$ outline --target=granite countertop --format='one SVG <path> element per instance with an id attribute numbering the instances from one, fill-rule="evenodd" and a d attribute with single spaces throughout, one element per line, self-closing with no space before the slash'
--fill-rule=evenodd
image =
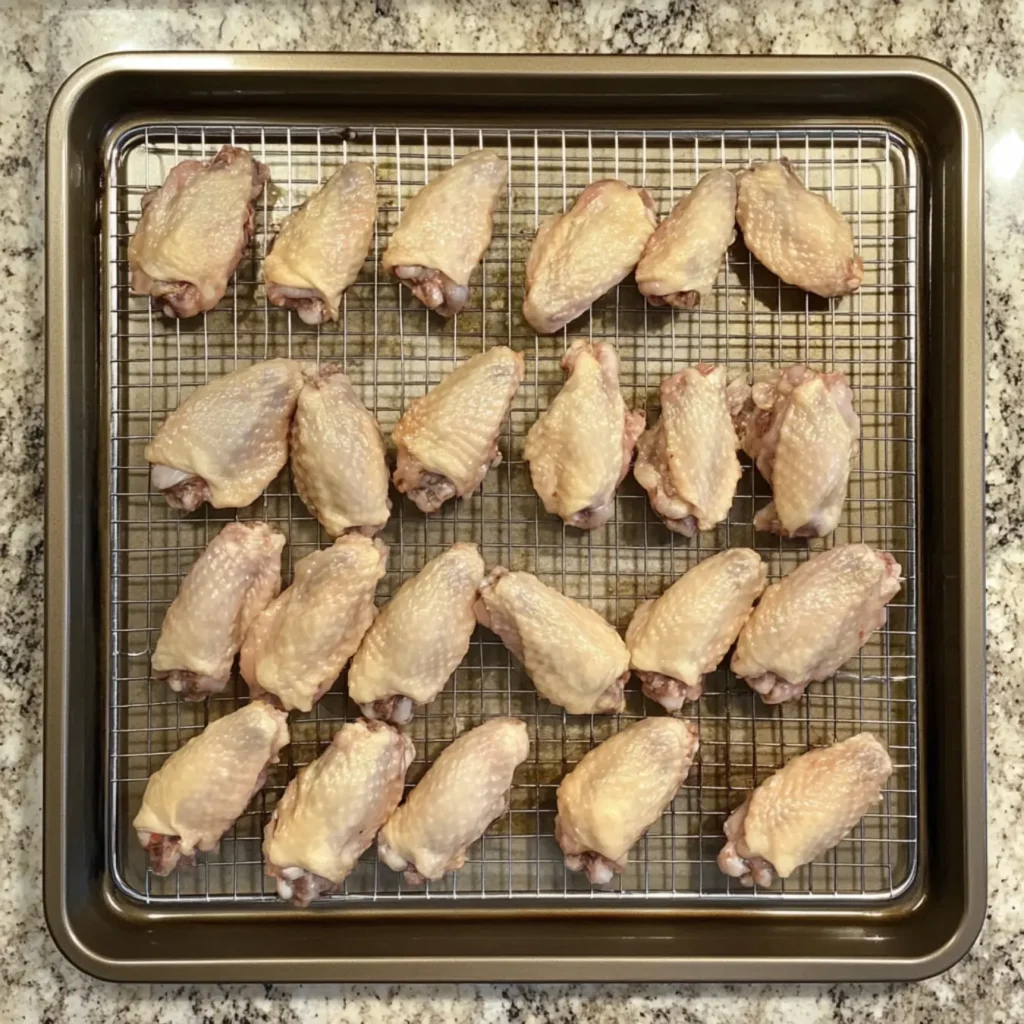
<path id="1" fill-rule="evenodd" d="M 0 6 L 0 188 L 0 268 L 6 283 L 0 294 L 0 317 L 5 335 L 0 358 L 0 803 L 3 869 L 0 890 L 0 1018 L 3 1022 L 356 1021 L 396 1020 L 495 1021 L 787 1021 L 1024 1021 L 1024 907 L 1019 880 L 1024 867 L 1024 763 L 1021 623 L 1024 618 L 1024 510 L 1020 468 L 1024 453 L 1024 282 L 1024 2 L 1010 0 L 760 0 L 756 3 L 580 0 L 575 3 L 517 0 L 508 5 L 430 0 L 320 3 L 315 0 L 165 0 L 159 3 L 54 1 Z M 274 986 L 114 986 L 85 977 L 64 961 L 48 937 L 41 908 L 41 701 L 43 613 L 43 129 L 50 99 L 64 77 L 87 59 L 110 50 L 167 48 L 391 50 L 497 52 L 917 54 L 939 60 L 963 76 L 979 100 L 986 128 L 987 192 L 988 649 L 989 910 L 982 938 L 964 961 L 941 978 L 914 985 L 781 987 L 460 986 L 439 988 Z"/>

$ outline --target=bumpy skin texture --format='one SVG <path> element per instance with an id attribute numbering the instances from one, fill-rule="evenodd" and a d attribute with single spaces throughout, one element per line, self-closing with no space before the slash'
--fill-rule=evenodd
<path id="1" fill-rule="evenodd" d="M 426 563 L 422 570 L 400 588 L 374 621 L 354 657 L 348 675 L 348 696 L 360 705 L 365 716 L 405 724 L 412 716 L 415 706 L 428 704 L 439 694 L 468 651 L 471 636 L 476 624 L 474 607 L 485 572 L 484 563 L 475 544 L 460 543 Z"/>
<path id="2" fill-rule="evenodd" d="M 644 190 L 632 188 L 623 181 L 611 179 L 590 183 L 566 213 L 553 215 L 541 222 L 526 265 L 526 295 L 523 308 L 525 318 L 538 333 L 549 334 L 559 330 L 587 310 L 594 301 L 624 279 L 635 267 L 656 224 L 652 201 Z"/>
<path id="3" fill-rule="evenodd" d="M 530 467 L 532 481 L 548 512 L 559 515 L 567 524 L 589 530 L 604 525 L 613 515 L 615 489 L 627 473 L 637 439 L 644 426 L 644 414 L 628 411 L 618 388 L 619 358 L 612 344 L 576 340 L 562 359 L 562 367 L 569 376 L 564 386 L 528 433 L 523 454 Z"/>
<path id="4" fill-rule="evenodd" d="M 842 215 L 821 195 L 807 190 L 787 159 L 757 164 L 736 174 L 738 192 L 736 215 L 747 248 L 762 264 L 786 282 L 826 298 L 851 294 L 859 288 L 863 279 L 863 260 L 856 254 L 852 229 Z"/>
<path id="5" fill-rule="evenodd" d="M 690 308 L 696 306 L 712 292 L 725 252 L 735 237 L 736 182 L 732 173 L 722 168 L 706 173 L 688 194 L 677 203 L 668 218 L 662 221 L 647 242 L 635 274 L 638 287 L 651 304 Z"/>
<path id="6" fill-rule="evenodd" d="M 377 209 L 376 189 L 373 169 L 368 164 L 348 163 L 340 167 L 322 187 L 284 221 L 264 261 L 264 275 L 268 300 L 276 305 L 295 309 L 304 322 L 312 325 L 339 320 L 342 294 L 355 280 L 363 266 L 372 241 Z"/>
<path id="7" fill-rule="evenodd" d="M 468 299 L 468 285 L 471 274 L 490 244 L 494 210 L 506 187 L 508 165 L 495 151 L 483 149 L 470 153 L 424 187 L 406 204 L 398 227 L 393 235 L 381 261 L 382 268 L 410 287 L 420 302 L 444 316 L 451 316 L 460 312 Z"/>
<path id="8" fill-rule="evenodd" d="M 292 477 L 300 497 L 333 538 L 351 530 L 371 535 L 382 529 L 388 520 L 391 504 L 388 496 L 389 476 L 385 445 L 377 420 L 364 406 L 350 381 L 338 366 L 329 363 L 316 372 L 307 371 L 304 384 L 299 394 L 290 439 Z"/>
<path id="9" fill-rule="evenodd" d="M 717 667 L 752 612 L 754 602 L 766 586 L 767 567 L 755 551 L 745 548 L 732 548 L 698 562 L 658 598 L 642 603 L 635 612 L 626 633 L 632 668 L 643 681 L 644 693 L 670 711 L 678 711 L 685 701 L 695 701 L 701 696 L 703 676 Z"/>
<path id="10" fill-rule="evenodd" d="M 186 318 L 213 309 L 223 295 L 253 231 L 253 204 L 269 177 L 269 170 L 244 150 L 227 145 L 208 163 L 189 159 L 173 167 L 162 186 L 147 193 L 142 200 L 142 215 L 129 244 L 128 255 L 132 293 L 149 295 L 156 299 L 167 316 Z"/>
<path id="11" fill-rule="evenodd" d="M 769 586 L 739 636 L 731 664 L 732 671 L 760 694 L 766 704 L 775 704 L 800 697 L 808 683 L 828 679 L 867 642 L 873 633 L 885 624 L 887 603 L 899 592 L 901 567 L 888 553 L 876 551 L 865 544 L 849 544 L 818 553 L 781 580 Z"/>
<path id="12" fill-rule="evenodd" d="M 501 461 L 497 437 L 525 371 L 524 355 L 504 346 L 495 346 L 468 359 L 423 396 L 412 401 L 393 430 L 392 437 L 397 449 L 397 466 L 392 478 L 399 492 L 407 494 L 424 513 L 436 511 L 446 500 L 471 493 L 481 484 L 488 470 Z"/>
<path id="13" fill-rule="evenodd" d="M 151 659 L 155 679 L 165 681 L 187 700 L 200 700 L 223 689 L 229 680 L 234 658 L 252 621 L 281 590 L 281 555 L 286 536 L 262 522 L 236 522 L 227 524 L 194 563 L 167 612 Z"/>
<path id="14" fill-rule="evenodd" d="M 812 862 L 837 845 L 880 798 L 882 790 L 894 769 L 885 747 L 870 733 L 862 733 L 841 742 L 795 757 L 748 796 L 726 821 L 724 828 L 727 841 L 718 857 L 719 868 L 727 875 L 739 878 L 743 885 L 770 886 L 776 877 L 787 878 L 800 866 Z"/>
<path id="15" fill-rule="evenodd" d="M 495 718 L 461 735 L 442 753 L 378 835 L 378 853 L 381 861 L 395 871 L 402 871 L 410 885 L 438 879 L 448 872 L 458 870 L 465 862 L 467 849 L 508 806 L 508 795 L 515 769 L 528 757 L 530 743 L 526 724 L 516 718 Z"/>
<path id="16" fill-rule="evenodd" d="M 263 847 L 267 875 L 276 878 L 278 895 L 303 907 L 318 896 L 338 890 L 379 830 L 398 806 L 404 791 L 405 775 L 416 754 L 412 740 L 385 723 L 360 720 L 346 724 L 336 733 L 330 746 L 319 758 L 299 771 L 277 804 L 265 830 Z"/>
<path id="17" fill-rule="evenodd" d="M 254 696 L 270 693 L 285 709 L 308 711 L 333 684 L 356 649 L 376 615 L 373 592 L 386 570 L 387 547 L 378 540 L 371 540 L 357 533 L 338 538 L 330 548 L 313 552 L 296 563 L 293 583 L 255 619 L 245 638 L 240 657 L 240 671 Z"/>
<path id="18" fill-rule="evenodd" d="M 670 530 L 692 538 L 700 530 L 712 529 L 727 518 L 741 473 L 736 451 L 738 444 L 729 406 L 725 368 L 702 364 L 678 372 L 665 380 L 660 387 L 661 417 L 656 425 L 643 433 L 638 442 L 634 476 L 647 491 L 652 507 Z"/>
<path id="19" fill-rule="evenodd" d="M 267 767 L 277 762 L 280 750 L 290 741 L 286 713 L 258 700 L 214 722 L 173 754 L 149 779 L 139 811 L 133 821 L 140 843 L 148 850 L 153 871 L 160 875 L 168 875 L 182 859 L 190 863 L 196 850 L 206 852 L 214 849 L 222 836 L 242 814 L 254 794 L 263 785 Z"/>
<path id="20" fill-rule="evenodd" d="M 152 464 L 152 484 L 174 508 L 189 512 L 207 500 L 215 508 L 240 508 L 251 504 L 275 478 L 287 461 L 289 428 L 303 380 L 300 365 L 286 358 L 257 363 L 214 380 L 190 394 L 166 419 L 144 451 L 147 461 Z"/>
<path id="21" fill-rule="evenodd" d="M 509 650 L 523 665 L 538 691 L 550 701 L 574 714 L 608 713 L 621 711 L 625 705 L 624 686 L 629 677 L 629 653 L 617 631 L 595 611 L 545 585 L 534 574 L 495 567 L 483 583 L 477 607 L 477 620 L 498 635 Z"/>
<path id="22" fill-rule="evenodd" d="M 759 369 L 741 417 L 745 425 L 742 445 L 773 489 L 773 501 L 755 514 L 754 527 L 786 536 L 825 536 L 836 528 L 841 515 L 860 432 L 859 418 L 853 408 L 851 391 L 843 373 L 820 373 L 798 364 L 782 370 Z"/>
<path id="23" fill-rule="evenodd" d="M 630 849 L 669 805 L 688 774 L 699 747 L 697 728 L 683 720 L 664 717 L 645 719 L 626 728 L 591 750 L 561 782 L 557 794 L 558 815 L 555 820 L 555 836 L 565 855 L 565 865 L 571 870 L 584 871 L 593 884 L 607 884 L 626 866 Z"/>

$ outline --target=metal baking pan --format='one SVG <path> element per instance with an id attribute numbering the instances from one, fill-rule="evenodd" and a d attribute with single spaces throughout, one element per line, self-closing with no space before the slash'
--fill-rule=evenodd
<path id="1" fill-rule="evenodd" d="M 979 114 L 963 83 L 936 64 L 903 59 L 460 57 L 216 54 L 118 54 L 89 63 L 66 82 L 53 104 L 48 131 L 48 402 L 45 909 L 57 945 L 80 968 L 113 980 L 517 980 L 908 979 L 944 970 L 970 948 L 985 914 L 982 467 L 982 183 Z M 623 716 L 587 719 L 553 713 L 491 635 L 480 629 L 451 687 L 413 723 L 418 776 L 456 732 L 495 713 L 518 713 L 531 727 L 532 755 L 517 775 L 509 810 L 473 849 L 463 871 L 424 890 L 406 887 L 366 856 L 339 895 L 304 913 L 278 904 L 260 869 L 260 829 L 287 780 L 352 712 L 341 687 L 295 723 L 289 755 L 217 853 L 166 881 L 150 875 L 129 826 L 146 778 L 169 752 L 242 697 L 235 689 L 205 706 L 185 705 L 151 682 L 148 655 L 179 579 L 225 516 L 212 510 L 182 519 L 149 493 L 142 447 L 167 410 L 206 377 L 268 354 L 343 363 L 387 431 L 406 404 L 466 354 L 499 341 L 525 351 L 529 370 L 501 440 L 507 458 L 476 495 L 426 519 L 401 502 L 384 538 L 393 546 L 382 599 L 453 539 L 478 541 L 488 563 L 531 569 L 624 627 L 635 606 L 708 552 L 739 543 L 758 546 L 776 577 L 807 556 L 807 545 L 755 537 L 750 520 L 762 486 L 747 469 L 728 525 L 694 543 L 669 536 L 628 481 L 609 527 L 584 537 L 542 513 L 522 461 L 523 435 L 559 385 L 563 338 L 536 338 L 520 319 L 524 258 L 537 223 L 596 177 L 620 176 L 648 188 L 662 211 L 705 169 L 784 154 L 850 218 L 868 273 L 859 293 L 831 307 L 783 286 L 734 246 L 713 297 L 696 314 L 646 309 L 633 285 L 621 285 L 572 330 L 617 342 L 627 402 L 654 415 L 658 381 L 678 366 L 704 359 L 740 368 L 799 360 L 846 370 L 857 392 L 864 436 L 844 518 L 832 542 L 862 539 L 895 553 L 907 579 L 884 629 L 840 675 L 795 706 L 767 709 L 724 670 L 714 675 L 696 712 L 703 739 L 699 766 L 612 891 L 595 891 L 564 870 L 550 831 L 558 779 L 596 741 L 652 709 L 634 691 Z M 125 250 L 143 192 L 181 158 L 210 155 L 233 141 L 270 165 L 275 188 L 261 199 L 253 244 L 219 308 L 196 322 L 169 323 L 127 292 Z M 790 756 L 865 728 L 883 735 L 898 768 L 881 804 L 838 849 L 773 890 L 742 890 L 714 868 L 725 812 Z M 433 318 L 374 269 L 405 198 L 458 155 L 483 144 L 506 152 L 511 184 L 468 308 L 452 325 Z M 258 265 L 277 224 L 340 160 L 375 162 L 381 201 L 375 246 L 337 328 L 315 330 L 264 303 Z M 288 566 L 324 539 L 283 477 L 244 516 L 267 518 L 289 533 Z"/>

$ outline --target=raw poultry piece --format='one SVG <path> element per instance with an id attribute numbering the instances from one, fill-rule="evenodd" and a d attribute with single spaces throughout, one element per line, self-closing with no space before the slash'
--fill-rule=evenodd
<path id="1" fill-rule="evenodd" d="M 609 179 L 591 183 L 579 196 L 569 211 L 547 217 L 541 222 L 526 264 L 526 295 L 523 309 L 525 318 L 538 333 L 548 334 L 556 332 L 587 310 L 593 302 L 620 282 L 634 269 L 656 224 L 653 203 L 645 190 L 633 188 L 621 180 Z"/>
<path id="2" fill-rule="evenodd" d="M 619 359 L 612 344 L 576 340 L 560 363 L 569 377 L 560 392 L 528 432 L 524 452 L 534 486 L 548 512 L 559 515 L 567 524 L 589 530 L 604 525 L 613 514 L 615 489 L 627 473 L 637 439 L 644 427 L 644 413 L 628 411 L 619 390 Z"/>
<path id="3" fill-rule="evenodd" d="M 746 407 L 740 415 L 746 420 L 742 445 L 773 490 L 773 501 L 755 514 L 754 527 L 792 537 L 826 536 L 837 526 L 847 494 L 849 477 L 861 428 L 844 373 L 819 373 L 799 364 L 780 370 L 758 370 Z"/>
<path id="4" fill-rule="evenodd" d="M 777 876 L 786 880 L 797 868 L 814 860 L 837 845 L 881 797 L 882 790 L 894 769 L 885 747 L 872 735 L 865 732 L 826 748 L 815 749 L 794 758 L 751 793 L 726 821 L 724 830 L 727 841 L 717 858 L 720 869 L 727 875 L 738 878 L 744 886 L 770 886 Z"/>
<path id="5" fill-rule="evenodd" d="M 281 552 L 285 544 L 285 535 L 263 522 L 230 522 L 216 535 L 190 569 L 166 613 L 151 661 L 155 680 L 164 681 L 187 700 L 200 700 L 224 689 L 230 677 L 233 662 L 252 621 L 281 590 Z"/>
<path id="6" fill-rule="evenodd" d="M 438 879 L 464 865 L 468 848 L 509 805 L 509 793 L 515 768 L 527 758 L 530 745 L 526 723 L 514 718 L 495 718 L 459 736 L 444 750 L 378 835 L 378 853 L 381 861 L 395 871 L 401 871 L 410 885 Z"/>
<path id="7" fill-rule="evenodd" d="M 584 872 L 593 884 L 605 885 L 626 868 L 629 851 L 672 801 L 687 776 L 699 748 L 698 729 L 681 719 L 662 717 L 642 720 L 615 734 L 587 753 L 575 768 L 562 780 L 557 792 L 557 815 L 554 826 L 555 836 L 564 853 L 567 869 Z"/>
<path id="8" fill-rule="evenodd" d="M 339 366 L 330 364 L 305 374 L 305 382 L 299 394 L 290 439 L 292 477 L 300 497 L 333 538 L 351 530 L 371 536 L 381 530 L 388 520 L 391 504 L 388 495 L 389 473 L 384 442 L 376 419 L 364 406 L 351 383 Z"/>
<path id="9" fill-rule="evenodd" d="M 754 603 L 766 587 L 767 568 L 757 553 L 748 548 L 732 548 L 698 562 L 656 599 L 643 602 L 635 612 L 626 633 L 632 668 L 642 680 L 645 694 L 671 712 L 679 711 L 685 701 L 697 701 L 702 693 L 702 677 L 717 667 L 749 617 Z"/>
<path id="10" fill-rule="evenodd" d="M 852 229 L 846 220 L 823 195 L 808 190 L 786 158 L 757 164 L 736 174 L 737 190 L 736 219 L 742 231 L 745 246 L 762 264 L 786 282 L 826 298 L 851 294 L 859 288 L 863 279 L 863 259 L 856 254 Z"/>
<path id="11" fill-rule="evenodd" d="M 661 420 L 642 434 L 638 442 L 634 476 L 647 492 L 653 508 L 670 530 L 692 538 L 700 530 L 712 529 L 727 518 L 741 473 L 736 451 L 738 443 L 731 416 L 725 368 L 703 364 L 680 371 L 663 381 L 660 388 Z"/>
<path id="12" fill-rule="evenodd" d="M 397 462 L 393 480 L 398 491 L 408 495 L 424 513 L 434 512 L 448 499 L 471 493 L 481 484 L 488 470 L 501 462 L 496 438 L 525 372 L 524 356 L 504 346 L 495 346 L 468 359 L 426 394 L 411 403 L 393 430 L 392 438 L 397 448 Z"/>
<path id="13" fill-rule="evenodd" d="M 323 186 L 285 219 L 264 260 L 264 275 L 268 300 L 276 305 L 295 309 L 304 322 L 312 325 L 339 320 L 342 294 L 355 280 L 362 268 L 372 241 L 377 208 L 374 172 L 371 166 L 354 162 L 342 165 Z"/>
<path id="14" fill-rule="evenodd" d="M 624 687 L 629 677 L 629 653 L 617 631 L 597 612 L 547 586 L 529 572 L 512 572 L 501 566 L 494 568 L 482 585 L 476 609 L 478 621 L 498 635 L 507 648 L 522 664 L 540 694 L 573 714 L 620 712 L 625 707 Z"/>
<path id="15" fill-rule="evenodd" d="M 409 722 L 416 706 L 428 704 L 439 694 L 467 652 L 476 621 L 474 607 L 486 568 L 475 544 L 459 543 L 426 563 L 422 570 L 400 588 L 374 621 L 354 657 L 348 675 L 348 695 L 361 706 L 364 716 L 399 723 Z"/>
<path id="16" fill-rule="evenodd" d="M 277 475 L 287 461 L 289 427 L 303 379 L 299 364 L 285 358 L 257 363 L 214 380 L 190 394 L 165 420 L 143 454 L 152 465 L 151 482 L 172 507 L 190 513 L 206 500 L 215 508 L 241 508 L 253 502 Z"/>
<path id="17" fill-rule="evenodd" d="M 213 309 L 222 297 L 254 230 L 253 204 L 270 175 L 266 166 L 254 160 L 246 150 L 225 145 L 211 161 L 186 160 L 173 167 L 161 187 L 148 191 L 142 198 L 142 214 L 128 246 L 131 292 L 153 296 L 167 316 L 186 318 Z"/>
<path id="18" fill-rule="evenodd" d="M 482 149 L 470 153 L 426 185 L 406 204 L 398 227 L 392 236 L 381 262 L 383 268 L 409 287 L 420 301 L 443 316 L 450 317 L 460 312 L 468 300 L 470 276 L 490 244 L 494 211 L 506 185 L 509 166 L 496 151 Z"/>
<path id="19" fill-rule="evenodd" d="M 267 875 L 276 878 L 278 895 L 302 908 L 321 895 L 338 890 L 402 799 L 406 773 L 416 754 L 412 739 L 385 723 L 360 720 L 343 725 L 323 755 L 300 770 L 277 804 L 265 830 L 263 848 Z"/>
<path id="20" fill-rule="evenodd" d="M 375 616 L 374 591 L 386 571 L 387 546 L 357 533 L 338 538 L 330 548 L 314 552 L 295 563 L 293 583 L 254 620 L 244 640 L 240 656 L 240 671 L 254 696 L 270 693 L 287 710 L 308 711 L 329 690 L 360 643 Z"/>
<path id="21" fill-rule="evenodd" d="M 892 556 L 861 543 L 840 546 L 813 556 L 780 581 L 769 586 L 740 633 L 731 662 L 731 670 L 761 695 L 765 704 L 775 704 L 798 698 L 810 682 L 826 680 L 861 649 L 886 620 L 885 606 L 900 591 L 901 567 Z"/>
<path id="22" fill-rule="evenodd" d="M 268 766 L 277 763 L 280 750 L 290 741 L 286 713 L 260 701 L 255 701 L 215 721 L 170 756 L 148 781 L 140 809 L 133 821 L 140 843 L 148 852 L 152 871 L 161 876 L 169 875 L 180 861 L 191 864 L 196 851 L 213 851 L 222 836 L 242 814 L 254 794 L 263 786 Z"/>
<path id="23" fill-rule="evenodd" d="M 696 306 L 712 292 L 725 252 L 735 238 L 736 182 L 732 173 L 724 169 L 716 169 L 705 174 L 688 194 L 678 201 L 669 216 L 660 223 L 647 242 L 635 274 L 639 290 L 652 305 L 691 308 Z"/>

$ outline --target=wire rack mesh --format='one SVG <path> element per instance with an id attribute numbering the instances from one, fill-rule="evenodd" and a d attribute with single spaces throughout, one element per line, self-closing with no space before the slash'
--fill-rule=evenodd
<path id="1" fill-rule="evenodd" d="M 166 414 L 199 384 L 256 360 L 278 356 L 342 364 L 387 435 L 404 408 L 467 355 L 501 342 L 526 353 L 527 372 L 501 436 L 504 460 L 476 493 L 427 518 L 399 496 L 384 535 L 391 553 L 378 604 L 455 540 L 477 542 L 487 563 L 526 570 L 597 609 L 622 631 L 639 601 L 658 595 L 693 563 L 728 546 L 751 545 L 765 558 L 773 581 L 820 548 L 859 539 L 895 554 L 906 579 L 883 628 L 831 681 L 813 685 L 799 702 L 768 708 L 724 667 L 706 678 L 704 698 L 686 710 L 700 728 L 701 753 L 686 785 L 637 847 L 612 888 L 599 891 L 565 868 L 553 837 L 554 793 L 561 778 L 596 742 L 656 709 L 632 684 L 621 716 L 570 716 L 543 700 L 495 636 L 478 628 L 468 655 L 438 699 L 417 714 L 410 728 L 418 756 L 407 781 L 412 786 L 455 735 L 495 714 L 516 714 L 530 726 L 531 755 L 516 773 L 509 809 L 471 849 L 464 869 L 424 888 L 409 886 L 367 852 L 334 901 L 447 901 L 466 898 L 576 900 L 873 900 L 890 898 L 911 882 L 917 863 L 917 774 L 915 488 L 916 350 L 916 161 L 904 139 L 873 127 L 830 130 L 612 131 L 152 124 L 127 130 L 112 146 L 105 199 L 105 278 L 110 446 L 109 866 L 123 892 L 152 904 L 260 903 L 276 898 L 260 857 L 262 829 L 290 776 L 325 749 L 337 727 L 357 714 L 341 680 L 310 714 L 293 716 L 292 742 L 247 811 L 214 852 L 165 880 L 151 874 L 131 827 L 147 778 L 173 750 L 246 699 L 240 679 L 206 704 L 186 704 L 152 677 L 150 658 L 166 609 L 194 559 L 230 517 L 266 519 L 286 532 L 285 581 L 297 559 L 330 541 L 298 499 L 286 470 L 254 505 L 236 513 L 205 508 L 184 518 L 150 492 L 143 448 Z M 525 434 L 563 382 L 559 361 L 568 342 L 579 335 L 614 341 L 621 355 L 621 388 L 628 404 L 656 420 L 658 382 L 681 367 L 701 361 L 728 364 L 730 372 L 799 361 L 848 374 L 863 427 L 859 453 L 840 527 L 825 541 L 790 542 L 753 532 L 752 513 L 769 499 L 767 486 L 747 464 L 727 523 L 690 541 L 666 531 L 631 477 L 619 488 L 614 519 L 602 529 L 582 534 L 543 512 L 522 457 Z M 789 157 L 811 187 L 824 192 L 852 223 L 866 278 L 856 295 L 830 304 L 782 284 L 735 243 L 713 293 L 693 312 L 646 306 L 631 280 L 617 287 L 559 336 L 539 338 L 521 318 L 525 259 L 540 218 L 566 208 L 590 180 L 617 176 L 648 189 L 661 215 L 711 166 L 739 167 L 781 154 Z M 272 181 L 258 201 L 254 239 L 217 309 L 190 321 L 170 321 L 128 290 L 127 247 L 144 195 L 182 158 L 210 158 L 226 142 L 247 147 L 271 169 Z M 724 817 L 750 790 L 793 756 L 867 729 L 884 740 L 897 767 L 880 803 L 837 848 L 771 890 L 745 890 L 715 867 Z M 452 162 L 480 145 L 499 149 L 509 160 L 508 189 L 495 215 L 493 242 L 472 281 L 469 305 L 454 321 L 444 323 L 379 271 L 379 261 L 405 201 Z M 259 267 L 280 222 L 347 159 L 375 164 L 380 198 L 375 237 L 363 271 L 345 295 L 340 324 L 315 328 L 266 303 Z"/>

